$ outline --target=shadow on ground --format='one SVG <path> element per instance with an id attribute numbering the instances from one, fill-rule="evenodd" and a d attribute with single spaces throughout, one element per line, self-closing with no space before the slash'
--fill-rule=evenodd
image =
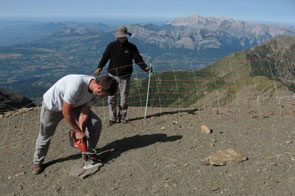
<path id="1" fill-rule="evenodd" d="M 158 142 L 173 142 L 181 139 L 183 137 L 180 135 L 168 136 L 165 134 L 153 134 L 149 135 L 137 135 L 117 140 L 108 144 L 101 148 L 97 149 L 97 152 L 101 154 L 97 157 L 105 163 L 107 163 L 112 160 L 118 157 L 124 152 L 126 152 L 132 149 L 142 148 L 147 146 L 152 145 Z M 78 153 L 80 154 L 76 154 L 50 161 L 44 164 L 45 168 L 57 163 L 64 162 L 66 161 L 80 159 L 82 154 Z"/>
<path id="2" fill-rule="evenodd" d="M 165 115 L 171 115 L 181 113 L 185 113 L 185 112 L 189 114 L 195 115 L 196 110 L 197 111 L 199 111 L 202 109 L 192 109 L 190 110 L 180 110 L 174 111 L 162 112 L 150 115 L 147 115 L 146 118 L 159 117 Z M 143 117 L 138 117 L 129 119 L 129 121 L 133 121 L 140 120 L 144 119 L 144 115 Z"/>

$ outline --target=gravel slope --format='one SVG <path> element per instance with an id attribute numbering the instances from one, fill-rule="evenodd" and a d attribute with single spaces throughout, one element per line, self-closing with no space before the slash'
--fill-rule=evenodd
<path id="1" fill-rule="evenodd" d="M 1 195 L 85 195 L 89 196 L 110 195 L 127 196 L 134 195 L 180 195 L 255 195 L 259 196 L 268 195 L 295 195 L 294 178 L 295 152 L 294 105 L 290 102 L 279 108 L 274 104 L 259 117 L 259 112 L 248 106 L 239 109 L 241 115 L 228 108 L 206 108 L 201 110 L 176 108 L 149 108 L 147 119 L 143 119 L 144 110 L 140 108 L 129 108 L 130 124 L 117 124 L 111 127 L 106 127 L 107 108 L 94 108 L 95 112 L 100 115 L 104 123 L 101 137 L 97 147 L 101 158 L 106 164 L 98 171 L 83 178 L 69 175 L 73 165 L 81 163 L 80 155 L 70 147 L 67 135 L 68 126 L 64 121 L 60 124 L 52 141 L 46 161 L 47 167 L 43 174 L 35 176 L 31 172 L 31 166 L 34 144 L 38 130 L 38 109 L 14 116 L 0 118 L 1 137 L 0 144 L 0 154 L 1 170 L 0 185 Z M 228 164 L 224 166 L 215 166 L 204 164 L 204 159 L 219 150 L 227 149 L 232 148 L 239 150 L 249 156 L 247 161 Z M 206 125 L 214 131 L 210 134 L 201 134 L 201 125 Z"/>

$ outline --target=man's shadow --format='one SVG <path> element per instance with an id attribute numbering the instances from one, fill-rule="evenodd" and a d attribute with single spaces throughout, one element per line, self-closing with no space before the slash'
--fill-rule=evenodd
<path id="1" fill-rule="evenodd" d="M 171 142 L 176 141 L 181 139 L 183 137 L 180 135 L 168 136 L 165 134 L 153 134 L 149 135 L 136 135 L 134 136 L 121 139 L 108 144 L 102 148 L 96 150 L 100 153 L 98 157 L 100 159 L 104 162 L 106 163 L 118 157 L 123 153 L 128 151 L 132 149 L 142 148 L 156 143 L 159 142 Z"/>
<path id="2" fill-rule="evenodd" d="M 165 134 L 152 134 L 148 135 L 137 135 L 130 137 L 123 138 L 110 143 L 101 148 L 97 149 L 99 159 L 106 163 L 118 157 L 123 153 L 128 151 L 132 149 L 142 148 L 156 143 L 159 142 L 173 142 L 181 139 L 183 137 L 180 135 L 168 136 Z M 44 164 L 45 168 L 50 166 L 56 163 L 79 159 L 81 158 L 81 154 L 79 153 L 77 154 L 71 155 L 67 157 L 65 157 L 50 161 Z"/>
<path id="3" fill-rule="evenodd" d="M 159 117 L 165 115 L 172 115 L 180 113 L 187 113 L 192 115 L 196 115 L 196 111 L 199 111 L 203 109 L 200 109 L 196 108 L 198 109 L 182 110 L 172 111 L 162 112 L 154 114 L 148 115 L 147 114 L 146 119 L 154 117 Z M 135 117 L 137 118 L 133 118 L 129 119 L 130 122 L 133 121 L 141 120 L 145 118 L 143 117 Z"/>

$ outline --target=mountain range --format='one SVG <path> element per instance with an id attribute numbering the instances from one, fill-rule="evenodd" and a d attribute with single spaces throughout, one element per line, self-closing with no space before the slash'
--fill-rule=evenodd
<path id="1" fill-rule="evenodd" d="M 294 36 L 295 32 L 286 26 L 276 26 L 260 24 L 252 24 L 245 22 L 222 17 L 219 18 L 213 17 L 190 16 L 186 18 L 177 18 L 167 23 L 166 25 L 157 27 L 154 25 L 147 25 L 143 26 L 133 25 L 130 26 L 131 32 L 133 32 L 134 38 L 145 41 L 148 44 L 155 44 L 162 48 L 178 48 L 187 49 L 195 51 L 195 55 L 205 50 L 210 50 L 218 49 L 223 53 L 227 53 L 230 51 L 240 50 L 258 45 L 274 37 L 281 36 L 281 35 Z"/>
<path id="2" fill-rule="evenodd" d="M 227 18 L 221 18 L 194 16 L 183 18 L 177 18 L 164 25 L 156 25 L 152 24 L 144 25 L 133 24 L 127 25 L 129 31 L 133 33 L 130 41 L 136 44 L 144 58 L 146 62 L 152 61 L 157 62 L 156 71 L 159 72 L 171 70 L 192 70 L 192 67 L 179 62 L 172 67 L 171 62 L 192 61 L 198 62 L 193 69 L 200 69 L 234 52 L 240 51 L 251 48 L 266 41 L 278 36 L 295 36 L 295 32 L 290 28 L 286 26 L 277 26 L 258 24 L 252 24 Z M 70 23 L 64 24 L 51 22 L 49 24 L 52 33 L 46 37 L 38 40 L 35 40 L 28 44 L 21 44 L 5 47 L 0 47 L 0 88 L 10 90 L 24 95 L 31 98 L 36 98 L 40 97 L 48 87 L 64 75 L 73 73 L 92 74 L 95 69 L 102 54 L 109 42 L 115 40 L 114 36 L 115 28 L 108 30 L 109 27 L 99 24 L 84 24 Z"/>
<path id="3" fill-rule="evenodd" d="M 11 20 L 13 21 L 7 20 L 0 20 L 0 46 L 10 46 L 18 44 L 26 44 L 38 41 L 47 37 L 58 31 L 59 29 L 64 28 L 88 28 L 95 29 L 101 31 L 108 31 L 114 28 L 114 26 L 109 26 L 105 24 L 99 23 L 93 23 L 71 22 L 61 22 L 51 21 L 47 22 L 43 21 Z"/>

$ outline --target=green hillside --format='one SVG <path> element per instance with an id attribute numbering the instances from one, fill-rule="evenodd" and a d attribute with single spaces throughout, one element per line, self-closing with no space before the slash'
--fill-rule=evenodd
<path id="1" fill-rule="evenodd" d="M 252 48 L 247 54 L 247 59 L 251 61 L 251 66 L 253 70 L 253 74 L 256 76 L 266 76 L 270 79 L 273 79 L 282 83 L 287 86 L 290 90 L 294 92 L 295 90 L 294 77 L 295 79 L 295 68 L 294 64 L 295 54 L 295 37 L 279 37 L 273 39 L 266 43 L 256 47 Z"/>
<path id="2" fill-rule="evenodd" d="M 294 69 L 289 65 L 294 65 L 294 47 L 295 37 L 282 37 L 271 41 L 261 46 L 256 47 L 249 51 L 246 50 L 234 53 L 203 69 L 196 71 L 170 71 L 152 75 L 149 102 L 149 106 L 165 106 L 184 107 L 195 104 L 200 105 L 224 105 L 234 103 L 240 100 L 255 99 L 261 97 L 273 98 L 278 95 L 278 92 L 285 91 L 294 86 Z M 130 105 L 140 106 L 145 104 L 148 83 L 148 79 L 133 81 L 132 88 L 130 94 Z M 285 50 L 283 51 L 278 46 L 277 50 L 267 50 L 274 42 L 284 45 Z M 253 54 L 261 54 L 262 52 L 266 56 L 256 56 Z M 269 64 L 276 65 L 270 67 Z"/>

